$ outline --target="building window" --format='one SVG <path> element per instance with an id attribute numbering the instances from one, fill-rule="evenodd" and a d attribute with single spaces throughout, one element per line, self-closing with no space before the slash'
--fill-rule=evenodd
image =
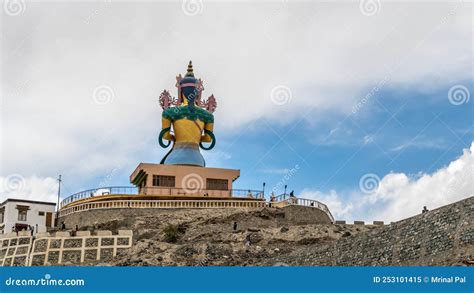
<path id="1" fill-rule="evenodd" d="M 29 206 L 17 205 L 16 207 L 18 211 L 18 221 L 27 221 L 27 211 L 29 210 Z"/>
<path id="2" fill-rule="evenodd" d="M 175 176 L 167 176 L 157 175 L 153 175 L 153 186 L 166 187 L 175 187 Z"/>
<path id="3" fill-rule="evenodd" d="M 224 179 L 207 179 L 206 182 L 206 189 L 211 190 L 228 190 L 228 180 Z"/>
<path id="4" fill-rule="evenodd" d="M 39 211 L 38 215 L 40 216 L 44 216 L 46 214 L 42 211 Z"/>
<path id="5" fill-rule="evenodd" d="M 27 221 L 27 210 L 19 210 L 18 213 L 18 221 Z"/>

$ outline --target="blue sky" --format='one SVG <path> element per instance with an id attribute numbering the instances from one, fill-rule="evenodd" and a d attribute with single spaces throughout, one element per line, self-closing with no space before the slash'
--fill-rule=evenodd
<path id="1" fill-rule="evenodd" d="M 306 188 L 315 188 L 325 192 L 332 189 L 343 190 L 357 188 L 360 178 L 366 173 L 375 173 L 381 177 L 391 172 L 401 172 L 415 176 L 419 173 L 432 173 L 460 156 L 463 149 L 468 149 L 473 139 L 472 125 L 473 115 L 472 103 L 458 106 L 450 104 L 447 94 L 450 88 L 443 88 L 433 92 L 421 93 L 414 89 L 399 91 L 389 89 L 381 91 L 357 114 L 335 115 L 321 124 L 314 125 L 305 120 L 319 114 L 317 109 L 305 110 L 306 116 L 287 125 L 281 125 L 265 118 L 258 119 L 243 126 L 241 130 L 229 133 L 217 133 L 218 144 L 213 151 L 202 151 L 208 161 L 208 167 L 236 168 L 241 170 L 241 176 L 235 183 L 235 189 L 262 189 L 262 182 L 266 182 L 266 191 L 273 190 L 282 179 L 288 186 L 288 190 L 299 192 Z M 143 162 L 158 162 L 166 152 L 156 147 L 154 137 L 150 149 L 144 149 L 140 154 Z M 123 185 L 128 183 L 129 169 L 114 170 L 110 180 L 111 185 Z M 104 179 L 100 176 L 91 179 L 89 186 L 94 187 Z M 297 166 L 298 171 L 287 180 L 283 179 L 284 175 Z M 276 188 L 278 194 L 284 191 L 280 188 Z M 464 84 L 473 84 L 464 80 Z"/>
<path id="2" fill-rule="evenodd" d="M 395 220 L 418 213 L 423 205 L 433 208 L 473 195 L 473 101 L 472 2 L 380 2 L 374 11 L 366 11 L 359 2 L 288 1 L 250 2 L 197 2 L 196 10 L 191 12 L 180 2 L 151 1 L 136 3 L 101 1 L 83 2 L 26 2 L 26 8 L 13 13 L 4 7 L 2 17 L 2 81 L 0 111 L 0 194 L 2 198 L 15 197 L 55 201 L 57 174 L 63 174 L 63 196 L 101 185 L 128 185 L 130 174 L 139 162 L 159 162 L 167 151 L 158 147 L 157 138 L 161 125 L 161 111 L 157 97 L 166 88 L 175 96 L 175 75 L 184 73 L 189 59 L 193 60 L 195 75 L 204 80 L 204 98 L 214 93 L 218 104 L 215 114 L 217 144 L 214 150 L 204 153 L 208 166 L 241 169 L 241 176 L 233 187 L 243 189 L 259 189 L 266 181 L 266 191 L 282 192 L 285 184 L 298 195 L 322 201 L 329 206 L 338 219 Z M 375 188 L 368 191 L 361 187 L 366 175 L 376 179 Z"/>
<path id="3" fill-rule="evenodd" d="M 435 91 L 421 93 L 416 89 L 409 88 L 402 91 L 390 89 L 379 91 L 359 112 L 346 115 L 333 115 L 323 123 L 314 123 L 310 122 L 314 115 L 320 115 L 317 109 L 305 109 L 306 117 L 300 117 L 292 123 L 283 125 L 264 118 L 257 119 L 242 127 L 240 131 L 217 133 L 218 144 L 213 151 L 203 151 L 210 167 L 233 168 L 241 170 L 241 176 L 234 184 L 235 189 L 262 189 L 262 182 L 266 182 L 267 197 L 273 189 L 277 194 L 282 193 L 284 184 L 288 185 L 288 192 L 294 190 L 298 196 L 304 190 L 316 190 L 323 194 L 336 190 L 342 200 L 348 200 L 355 191 L 359 192 L 359 183 L 364 174 L 376 174 L 381 178 L 390 173 L 402 173 L 415 180 L 425 174 L 432 174 L 445 167 L 460 157 L 464 149 L 469 149 L 473 139 L 472 124 L 473 104 L 451 105 L 447 94 L 450 88 L 440 88 Z M 109 185 L 126 185 L 132 168 L 128 165 L 109 170 L 102 175 L 85 182 L 79 187 L 69 181 L 66 173 L 64 190 L 70 193 L 83 187 L 95 187 L 105 182 Z M 139 152 L 138 156 L 142 162 L 158 162 L 166 151 L 157 147 L 155 137 L 147 143 L 147 147 Z M 469 84 L 472 92 L 472 82 L 463 80 L 463 84 Z M 429 205 L 429 198 L 424 201 Z"/>

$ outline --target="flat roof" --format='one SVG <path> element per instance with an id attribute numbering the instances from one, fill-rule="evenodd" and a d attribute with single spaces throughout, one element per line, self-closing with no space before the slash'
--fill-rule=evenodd
<path id="1" fill-rule="evenodd" d="M 52 205 L 56 206 L 56 203 L 52 202 L 36 201 L 32 200 L 18 199 L 9 198 L 0 204 L 1 205 L 3 205 L 7 203 L 8 202 L 19 202 L 26 203 L 37 204 Z"/>
<path id="2" fill-rule="evenodd" d="M 240 169 L 215 168 L 213 167 L 204 167 L 188 165 L 169 165 L 153 163 L 145 163 L 141 162 L 134 170 L 130 176 L 130 182 L 132 183 L 138 173 L 142 170 L 147 171 L 151 168 L 156 169 L 168 170 L 172 173 L 179 169 L 185 170 L 186 169 L 193 173 L 201 174 L 201 172 L 213 171 L 230 173 L 234 172 L 239 174 L 232 178 L 232 183 L 240 177 Z"/>

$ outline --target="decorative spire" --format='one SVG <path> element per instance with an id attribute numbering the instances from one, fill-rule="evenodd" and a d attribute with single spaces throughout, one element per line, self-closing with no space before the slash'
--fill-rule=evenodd
<path id="1" fill-rule="evenodd" d="M 186 75 L 184 76 L 187 76 L 194 77 L 193 68 L 192 61 L 189 61 L 189 62 Z"/>

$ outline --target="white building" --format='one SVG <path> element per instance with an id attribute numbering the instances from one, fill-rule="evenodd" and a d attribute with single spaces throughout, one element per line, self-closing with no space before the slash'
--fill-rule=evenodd
<path id="1" fill-rule="evenodd" d="M 49 228 L 54 226 L 55 208 L 57 204 L 50 202 L 46 202 L 18 199 L 7 199 L 0 204 L 0 234 L 16 231 L 27 230 L 32 227 L 35 233 L 38 232 L 45 232 Z"/>

